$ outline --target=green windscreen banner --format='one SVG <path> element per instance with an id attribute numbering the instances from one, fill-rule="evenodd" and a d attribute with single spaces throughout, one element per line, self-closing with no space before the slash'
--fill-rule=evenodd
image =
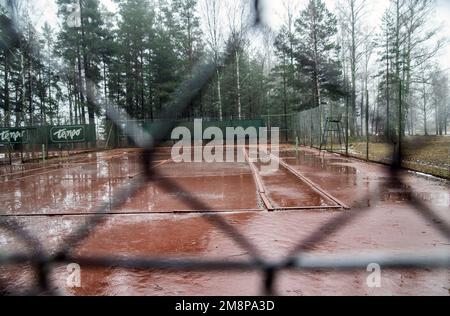
<path id="1" fill-rule="evenodd" d="M 5 144 L 9 143 L 12 144 L 24 144 L 28 143 L 29 139 L 29 132 L 27 129 L 23 128 L 0 128 L 0 143 Z"/>
<path id="2" fill-rule="evenodd" d="M 66 126 L 52 127 L 50 130 L 50 138 L 51 142 L 56 143 L 67 143 L 82 142 L 86 141 L 86 126 L 82 125 L 78 125 L 74 126 Z"/>

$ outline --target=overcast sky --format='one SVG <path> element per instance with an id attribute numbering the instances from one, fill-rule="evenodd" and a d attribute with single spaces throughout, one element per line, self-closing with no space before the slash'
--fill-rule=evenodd
<path id="1" fill-rule="evenodd" d="M 42 26 L 46 21 L 56 26 L 56 14 L 57 8 L 55 0 L 29 0 L 32 7 L 32 11 L 35 15 L 36 23 L 38 27 Z M 276 31 L 283 22 L 283 18 L 286 13 L 282 4 L 284 0 L 263 0 L 263 5 L 266 19 L 270 25 Z M 445 37 L 450 36 L 450 0 L 436 0 L 436 9 L 434 22 L 437 25 L 442 26 L 441 30 L 440 37 Z M 382 16 L 389 4 L 389 0 L 367 0 L 369 14 L 366 21 L 376 28 L 379 24 Z M 439 57 L 440 63 L 443 68 L 450 68 L 450 44 L 442 50 Z M 330 10 L 335 11 L 339 0 L 324 0 Z M 111 9 L 115 7 L 112 0 L 100 0 L 104 5 Z M 300 9 L 304 8 L 308 0 L 292 0 L 297 1 Z M 223 1 L 237 1 L 235 0 L 220 0 Z"/>

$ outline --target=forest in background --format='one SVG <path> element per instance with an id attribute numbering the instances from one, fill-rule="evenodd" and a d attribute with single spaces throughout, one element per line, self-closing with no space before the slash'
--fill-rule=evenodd
<path id="1" fill-rule="evenodd" d="M 431 0 L 392 0 L 377 27 L 368 23 L 369 0 L 339 0 L 336 11 L 331 13 L 323 0 L 308 0 L 304 6 L 293 0 L 280 1 L 284 14 L 279 32 L 263 29 L 259 35 L 252 28 L 254 11 L 248 1 L 192 0 L 116 0 L 117 12 L 113 12 L 99 0 L 56 0 L 58 8 L 58 28 L 46 22 L 42 28 L 36 29 L 30 1 L 5 0 L 0 10 L 1 35 L 0 58 L 0 120 L 4 126 L 45 125 L 93 123 L 105 115 L 97 103 L 117 105 L 136 119 L 157 120 L 179 85 L 191 76 L 194 66 L 206 60 L 221 61 L 224 53 L 234 52 L 218 70 L 215 76 L 181 116 L 189 119 L 202 117 L 216 120 L 257 118 L 266 115 L 284 115 L 324 105 L 332 106 L 342 115 L 348 126 L 348 136 L 383 135 L 389 140 L 409 134 L 443 135 L 448 133 L 450 107 L 448 69 L 441 69 L 437 56 L 447 41 L 439 36 L 439 28 L 434 20 L 435 1 Z M 11 38 L 12 21 L 19 21 L 20 37 Z"/>

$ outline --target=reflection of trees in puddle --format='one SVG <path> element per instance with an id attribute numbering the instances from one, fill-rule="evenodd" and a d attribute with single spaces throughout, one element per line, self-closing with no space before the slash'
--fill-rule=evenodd
<path id="1" fill-rule="evenodd" d="M 285 152 L 280 154 L 281 158 L 286 160 L 289 164 L 300 168 L 300 170 L 316 170 L 318 169 L 337 174 L 356 174 L 357 172 L 356 168 L 349 166 L 339 164 L 343 164 L 351 162 L 346 159 L 333 158 L 323 157 L 316 154 L 308 153 L 302 151 L 298 152 L 293 152 Z"/>
<path id="2" fill-rule="evenodd" d="M 331 206 L 335 203 L 325 199 L 319 194 L 311 188 L 311 187 L 289 171 L 281 167 L 278 170 L 267 173 L 260 173 L 270 200 L 275 207 L 290 207 L 323 206 Z M 258 169 L 261 164 L 255 164 Z"/>
<path id="3" fill-rule="evenodd" d="M 164 190 L 160 179 L 147 184 L 120 209 L 132 210 L 138 212 L 146 211 L 151 212 L 196 211 L 208 211 L 206 210 L 193 210 L 191 206 L 186 204 L 185 197 L 197 197 L 208 205 L 209 209 L 218 211 L 233 210 L 258 209 L 258 202 L 255 184 L 251 174 L 240 174 L 242 175 L 230 176 L 219 175 L 209 176 L 181 177 L 172 179 L 180 186 L 180 190 Z"/>
<path id="4" fill-rule="evenodd" d="M 54 213 L 61 214 L 65 213 L 82 212 L 87 213 L 108 195 L 108 179 L 95 179 L 89 176 L 81 176 L 73 180 L 69 178 L 65 179 L 63 173 L 57 176 L 53 175 L 48 175 L 37 178 L 36 181 L 19 181 L 4 183 L 0 183 L 0 188 L 2 192 L 2 198 L 3 210 L 10 214 L 39 214 Z"/>

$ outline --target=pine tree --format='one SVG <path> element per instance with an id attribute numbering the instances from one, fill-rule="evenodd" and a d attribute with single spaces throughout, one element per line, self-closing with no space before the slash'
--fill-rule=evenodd
<path id="1" fill-rule="evenodd" d="M 313 101 L 313 106 L 317 107 L 321 105 L 326 94 L 332 95 L 337 87 L 339 72 L 339 63 L 337 59 L 338 46 L 336 42 L 337 26 L 337 21 L 333 14 L 329 12 L 322 0 L 309 0 L 306 10 L 302 11 L 300 18 L 296 22 L 297 39 L 296 56 L 300 73 L 309 79 L 309 85 Z"/>
<path id="2" fill-rule="evenodd" d="M 121 19 L 117 34 L 117 38 L 120 49 L 118 50 L 120 61 L 123 65 L 126 96 L 125 99 L 125 109 L 133 116 L 139 118 L 143 118 L 145 110 L 148 106 L 146 95 L 145 68 L 146 56 L 148 53 L 149 42 L 152 35 L 153 13 L 147 0 L 128 0 L 120 2 L 120 9 Z"/>

